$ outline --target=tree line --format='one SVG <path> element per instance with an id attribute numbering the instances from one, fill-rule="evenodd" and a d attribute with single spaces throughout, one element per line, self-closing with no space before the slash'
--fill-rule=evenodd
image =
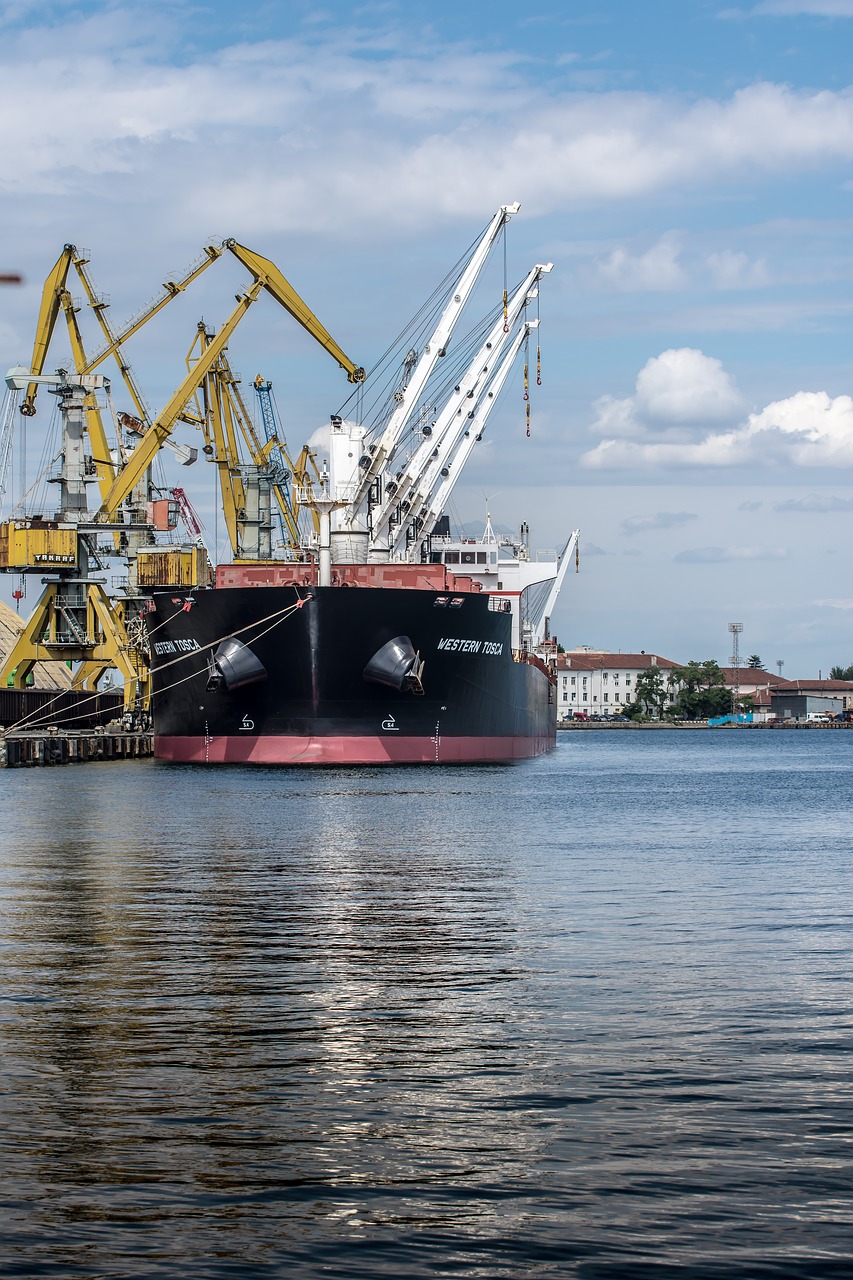
<path id="1" fill-rule="evenodd" d="M 622 714 L 630 719 L 640 719 L 644 717 L 698 720 L 729 714 L 733 711 L 731 689 L 727 687 L 724 672 L 715 660 L 695 661 L 666 671 L 653 665 L 638 676 L 635 683 L 635 700 L 623 707 Z M 853 664 L 849 666 L 833 666 L 830 671 L 830 679 L 853 681 Z M 754 712 L 754 698 L 747 694 L 738 697 L 738 713 Z M 759 655 L 752 654 L 746 661 L 746 670 L 764 670 Z"/>
<path id="2" fill-rule="evenodd" d="M 669 669 L 666 673 L 661 667 L 651 666 L 637 677 L 635 684 L 635 700 L 623 707 L 622 714 L 631 719 L 670 717 L 691 720 L 705 719 L 732 713 L 732 693 L 726 685 L 724 672 L 715 660 L 689 661 L 685 666 Z M 752 695 L 744 695 L 738 699 L 738 711 L 746 713 L 755 710 Z M 760 668 L 760 659 L 756 664 L 756 669 Z"/>

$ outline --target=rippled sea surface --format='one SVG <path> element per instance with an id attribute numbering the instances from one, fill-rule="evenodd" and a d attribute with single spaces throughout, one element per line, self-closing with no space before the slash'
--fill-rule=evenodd
<path id="1" fill-rule="evenodd" d="M 843 1276 L 853 1274 L 853 732 L 566 732 L 552 755 L 516 767 L 305 770 L 175 767 L 148 761 L 0 773 L 0 1273 L 4 1277 L 452 1277 Z"/>

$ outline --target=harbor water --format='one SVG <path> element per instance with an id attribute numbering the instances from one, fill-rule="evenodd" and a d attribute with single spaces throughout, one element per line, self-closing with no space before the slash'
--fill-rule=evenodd
<path id="1" fill-rule="evenodd" d="M 0 786 L 0 1071 L 0 1273 L 5 1277 L 169 1278 L 440 1277 L 848 1276 L 853 1270 L 853 733 L 722 731 L 562 734 L 553 754 L 516 766 L 328 770 L 169 766 L 152 761 L 4 772 Z"/>

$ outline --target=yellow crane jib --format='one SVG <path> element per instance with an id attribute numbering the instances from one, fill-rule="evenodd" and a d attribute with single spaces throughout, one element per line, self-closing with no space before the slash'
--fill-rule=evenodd
<path id="1" fill-rule="evenodd" d="M 225 246 L 252 274 L 263 286 L 315 339 L 338 363 L 346 372 L 350 383 L 359 383 L 365 381 L 365 370 L 350 360 L 274 263 L 230 238 L 224 242 Z"/>
<path id="2" fill-rule="evenodd" d="M 187 403 L 227 344 L 235 328 L 261 291 L 262 281 L 256 281 L 237 301 L 237 305 L 229 318 L 212 340 L 165 407 L 145 434 L 116 478 L 102 504 L 97 518 L 109 520 L 129 495 L 169 436 Z"/>
<path id="3" fill-rule="evenodd" d="M 68 273 L 77 247 L 67 243 L 44 283 L 30 369 L 35 378 L 42 374 L 49 346 L 65 293 Z M 38 383 L 34 380 L 27 385 L 25 397 L 20 407 L 21 414 L 28 417 L 36 415 L 35 401 Z"/>

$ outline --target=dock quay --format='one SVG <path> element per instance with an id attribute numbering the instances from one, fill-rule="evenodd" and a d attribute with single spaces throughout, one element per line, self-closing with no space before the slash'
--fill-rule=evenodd
<path id="1" fill-rule="evenodd" d="M 147 723 L 141 725 L 123 720 L 123 698 L 121 692 L 90 693 L 67 689 L 59 691 L 33 688 L 24 690 L 0 689 L 0 768 L 47 766 L 109 760 L 126 760 L 147 757 L 153 755 L 153 736 Z"/>
<path id="2" fill-rule="evenodd" d="M 149 733 L 105 729 L 92 731 L 58 732 L 42 731 L 0 735 L 0 768 L 51 766 L 98 761 L 125 760 L 149 757 L 153 754 L 153 735 Z"/>

